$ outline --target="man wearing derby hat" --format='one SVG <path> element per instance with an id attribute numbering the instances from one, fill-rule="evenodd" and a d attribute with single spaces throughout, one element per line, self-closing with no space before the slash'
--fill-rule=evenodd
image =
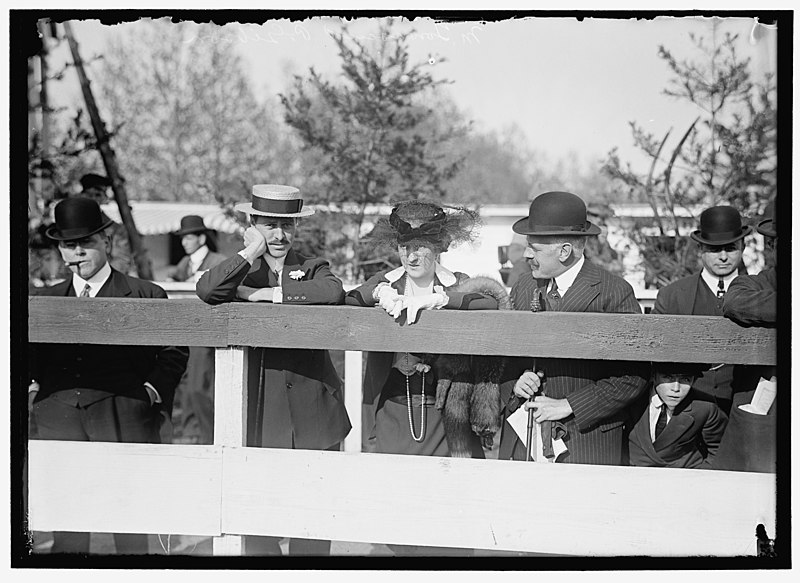
<path id="1" fill-rule="evenodd" d="M 648 373 L 646 363 L 632 363 L 562 359 L 540 359 L 520 358 L 507 370 L 517 369 L 509 382 L 503 384 L 504 394 L 513 393 L 508 401 L 507 411 L 512 412 L 524 401 L 526 409 L 533 410 L 534 421 L 540 424 L 543 435 L 561 435 L 567 451 L 554 458 L 557 462 L 614 465 L 622 464 L 624 410 L 644 392 Z M 632 288 L 625 280 L 600 268 L 584 258 L 583 251 L 587 237 L 600 233 L 599 227 L 588 221 L 585 203 L 580 197 L 568 192 L 546 192 L 531 202 L 529 216 L 513 224 L 514 232 L 526 235 L 528 245 L 524 253 L 531 271 L 522 275 L 511 291 L 514 308 L 523 311 L 549 311 L 621 313 L 642 313 Z M 505 424 L 500 449 L 500 458 L 526 459 L 525 446 Z M 546 458 L 552 443 L 544 442 Z"/>
<path id="2" fill-rule="evenodd" d="M 343 303 L 344 293 L 341 281 L 332 273 L 327 260 L 305 257 L 293 250 L 298 218 L 312 215 L 314 210 L 305 208 L 299 190 L 288 185 L 253 185 L 251 202 L 238 204 L 235 209 L 250 215 L 250 226 L 244 232 L 244 249 L 203 274 L 197 284 L 197 294 L 204 301 L 213 305 L 233 301 L 244 301 L 304 305 L 317 304 L 334 305 Z M 341 382 L 327 350 L 255 348 L 249 356 L 248 384 L 253 390 L 249 393 L 248 412 L 248 445 L 274 448 L 323 449 L 337 450 L 351 427 L 342 399 Z M 288 553 L 321 555 L 330 553 L 330 541 L 291 539 Z M 280 554 L 278 539 L 271 537 L 247 537 L 245 549 L 247 554 Z"/>
<path id="3" fill-rule="evenodd" d="M 30 345 L 29 371 L 31 380 L 29 388 L 31 438 L 53 440 L 158 443 L 160 411 L 170 412 L 175 389 L 186 365 L 189 351 L 184 347 L 46 343 Z M 76 298 L 76 302 L 96 297 L 168 298 L 163 289 L 151 283 L 124 274 L 111 267 L 108 262 L 109 238 L 106 231 L 111 221 L 103 219 L 98 203 L 86 198 L 67 198 L 54 207 L 55 223 L 47 231 L 47 235 L 58 242 L 60 254 L 72 273 L 72 277 L 52 287 L 34 290 L 36 295 Z M 55 532 L 52 553 L 88 553 L 90 533 Z M 118 554 L 148 553 L 147 535 L 117 534 L 115 540 Z"/>
<path id="4" fill-rule="evenodd" d="M 186 371 L 177 390 L 177 401 L 180 405 L 180 419 L 176 421 L 180 428 L 180 435 L 197 438 L 201 444 L 213 444 L 213 431 L 215 352 L 214 348 L 193 346 L 189 348 L 190 354 Z M 181 243 L 186 253 L 175 266 L 170 269 L 168 279 L 175 281 L 197 281 L 206 270 L 223 262 L 227 258 L 213 249 L 214 244 L 210 237 L 202 218 L 197 215 L 187 215 L 181 219 L 180 228 L 172 234 L 181 237 Z"/>
<path id="5" fill-rule="evenodd" d="M 188 215 L 181 218 L 180 228 L 172 234 L 181 238 L 181 242 L 186 254 L 175 267 L 171 268 L 168 277 L 175 281 L 186 281 L 190 280 L 197 281 L 203 272 L 224 261 L 226 257 L 212 249 L 213 242 L 209 237 L 209 233 L 201 216 L 195 215 Z"/>
<path id="6" fill-rule="evenodd" d="M 678 280 L 660 289 L 651 313 L 656 314 L 721 316 L 723 300 L 732 281 L 737 277 L 742 258 L 744 239 L 752 230 L 750 226 L 743 225 L 739 212 L 731 206 L 714 206 L 701 212 L 699 229 L 691 233 L 692 240 L 697 241 L 702 269 L 697 273 Z M 726 414 L 730 412 L 732 392 L 731 386 L 733 366 L 716 364 L 707 369 L 696 381 L 693 388 L 699 393 L 713 399 Z"/>
<path id="7" fill-rule="evenodd" d="M 105 213 L 101 211 L 103 221 L 110 221 L 110 226 L 105 230 L 109 235 L 111 247 L 108 253 L 108 259 L 111 266 L 118 271 L 130 275 L 138 275 L 133 259 L 129 238 L 124 225 L 110 219 Z M 82 191 L 75 196 L 92 199 L 100 205 L 108 201 L 107 190 L 112 184 L 108 177 L 92 173 L 88 173 L 82 176 L 80 180 Z"/>

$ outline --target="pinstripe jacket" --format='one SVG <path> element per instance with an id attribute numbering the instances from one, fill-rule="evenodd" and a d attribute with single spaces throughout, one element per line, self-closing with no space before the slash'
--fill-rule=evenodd
<path id="1" fill-rule="evenodd" d="M 546 377 L 544 387 L 545 395 L 558 399 L 567 399 L 574 413 L 562 420 L 568 434 L 564 441 L 570 451 L 559 458 L 559 462 L 616 465 L 622 464 L 623 444 L 623 432 L 628 406 L 644 393 L 649 369 L 648 363 L 567 359 L 537 359 L 537 369 L 544 370 Z M 630 284 L 621 278 L 611 274 L 586 260 L 574 282 L 562 298 L 559 312 L 642 313 Z M 546 286 L 547 282 L 534 280 L 530 273 L 525 273 L 512 288 L 511 297 L 516 310 L 527 311 L 536 292 Z M 518 440 L 506 423 L 501 441 L 500 454 L 502 459 L 524 459 L 525 444 Z M 501 388 L 505 401 L 518 404 L 513 392 L 514 383 L 524 370 L 531 368 L 531 358 L 519 358 L 508 370 L 513 372 Z"/>

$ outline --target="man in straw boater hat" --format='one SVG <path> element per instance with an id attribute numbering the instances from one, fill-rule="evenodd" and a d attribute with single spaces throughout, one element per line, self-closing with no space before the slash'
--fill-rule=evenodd
<path id="1" fill-rule="evenodd" d="M 659 290 L 651 313 L 656 314 L 722 316 L 723 299 L 731 283 L 737 276 L 741 264 L 745 237 L 751 233 L 751 227 L 743 224 L 739 212 L 731 206 L 715 206 L 704 210 L 700 215 L 699 228 L 690 234 L 698 246 L 702 268 L 699 272 L 673 282 Z M 695 391 L 714 400 L 727 415 L 731 409 L 733 365 L 716 364 L 707 368 L 693 386 Z"/>
<path id="2" fill-rule="evenodd" d="M 777 372 L 775 366 L 744 366 L 736 365 L 733 372 L 733 396 L 729 423 L 713 465 L 715 469 L 774 473 L 776 469 L 777 453 Z M 756 275 L 740 275 L 733 280 L 723 302 L 723 315 L 743 326 L 776 327 L 778 319 L 776 257 L 772 256 L 772 267 L 768 267 Z M 774 200 L 767 204 L 764 214 L 765 218 L 757 224 L 756 230 L 764 236 L 766 250 L 774 254 L 777 241 L 777 229 L 774 210 Z"/>
<path id="3" fill-rule="evenodd" d="M 30 344 L 30 374 L 29 401 L 31 438 L 53 440 L 158 443 L 160 412 L 171 412 L 174 391 L 186 367 L 188 352 L 186 347 L 82 344 L 46 344 Z M 111 223 L 102 217 L 99 205 L 88 198 L 67 198 L 54 207 L 55 223 L 47 231 L 48 236 L 58 242 L 60 254 L 73 276 L 53 287 L 37 289 L 35 295 L 68 297 L 89 302 L 94 297 L 168 298 L 163 289 L 154 284 L 121 273 L 109 265 L 108 256 L 110 245 L 107 229 Z M 90 533 L 55 532 L 52 553 L 89 553 Z M 148 552 L 147 534 L 115 534 L 117 554 L 139 554 Z"/>
<path id="4" fill-rule="evenodd" d="M 617 465 L 623 461 L 623 427 L 627 407 L 643 394 L 649 374 L 647 363 L 563 359 L 517 358 L 506 369 L 511 372 L 516 364 L 517 374 L 507 376 L 511 381 L 503 384 L 505 394 L 513 392 L 507 406 L 509 412 L 515 411 L 524 400 L 526 410 L 533 410 L 533 420 L 541 425 L 543 456 L 556 462 Z M 529 216 L 516 222 L 512 230 L 527 237 L 526 257 L 531 271 L 522 275 L 510 293 L 516 310 L 577 312 L 642 313 L 631 286 L 624 280 L 587 261 L 583 254 L 586 237 L 597 235 L 601 229 L 587 220 L 586 206 L 581 198 L 569 192 L 548 192 L 535 197 L 530 206 Z M 505 423 L 499 452 L 501 459 L 526 459 L 525 445 Z M 566 445 L 566 450 L 556 456 L 557 445 Z"/>
<path id="5" fill-rule="evenodd" d="M 289 186 L 262 184 L 253 186 L 251 202 L 236 204 L 235 209 L 250 215 L 250 226 L 244 232 L 244 249 L 203 274 L 197 284 L 197 296 L 212 305 L 233 301 L 267 302 L 300 305 L 322 304 L 335 305 L 343 303 L 344 293 L 341 281 L 332 273 L 327 260 L 304 257 L 292 249 L 297 229 L 297 219 L 315 213 L 305 207 L 298 189 Z M 351 427 L 342 399 L 341 382 L 327 350 L 284 349 L 271 347 L 252 349 L 249 359 L 248 445 L 275 448 L 337 450 Z M 292 539 L 289 545 L 289 554 L 329 554 L 331 541 Z M 273 537 L 246 537 L 246 554 L 280 554 L 278 539 Z"/>
<path id="6" fill-rule="evenodd" d="M 207 444 L 213 443 L 213 432 L 215 348 L 192 346 L 186 371 L 177 390 L 176 411 L 180 411 L 180 418 L 176 420 L 183 438 L 196 439 L 198 443 Z M 195 215 L 188 215 L 181 218 L 180 228 L 172 234 L 179 237 L 186 254 L 179 261 L 177 265 L 170 268 L 168 280 L 179 281 L 197 281 L 205 271 L 225 260 L 226 256 L 216 252 L 216 248 L 209 232 L 201 216 Z"/>

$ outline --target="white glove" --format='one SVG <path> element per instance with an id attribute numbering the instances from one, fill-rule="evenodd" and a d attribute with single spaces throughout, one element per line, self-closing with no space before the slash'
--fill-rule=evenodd
<path id="1" fill-rule="evenodd" d="M 377 301 L 377 305 L 381 307 L 395 319 L 400 315 L 404 306 L 403 301 L 403 296 L 400 296 L 394 288 L 385 283 L 375 288 L 373 296 Z"/>
<path id="2" fill-rule="evenodd" d="M 447 294 L 441 293 L 436 293 L 420 296 L 405 297 L 405 305 L 407 309 L 407 322 L 409 325 L 415 323 L 420 309 L 438 309 L 447 304 L 448 300 Z"/>

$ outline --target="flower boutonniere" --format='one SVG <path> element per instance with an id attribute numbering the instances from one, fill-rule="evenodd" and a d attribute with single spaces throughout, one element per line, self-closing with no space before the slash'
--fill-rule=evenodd
<path id="1" fill-rule="evenodd" d="M 305 272 L 301 270 L 294 270 L 289 273 L 289 276 L 291 279 L 298 280 L 302 279 L 305 275 Z"/>

